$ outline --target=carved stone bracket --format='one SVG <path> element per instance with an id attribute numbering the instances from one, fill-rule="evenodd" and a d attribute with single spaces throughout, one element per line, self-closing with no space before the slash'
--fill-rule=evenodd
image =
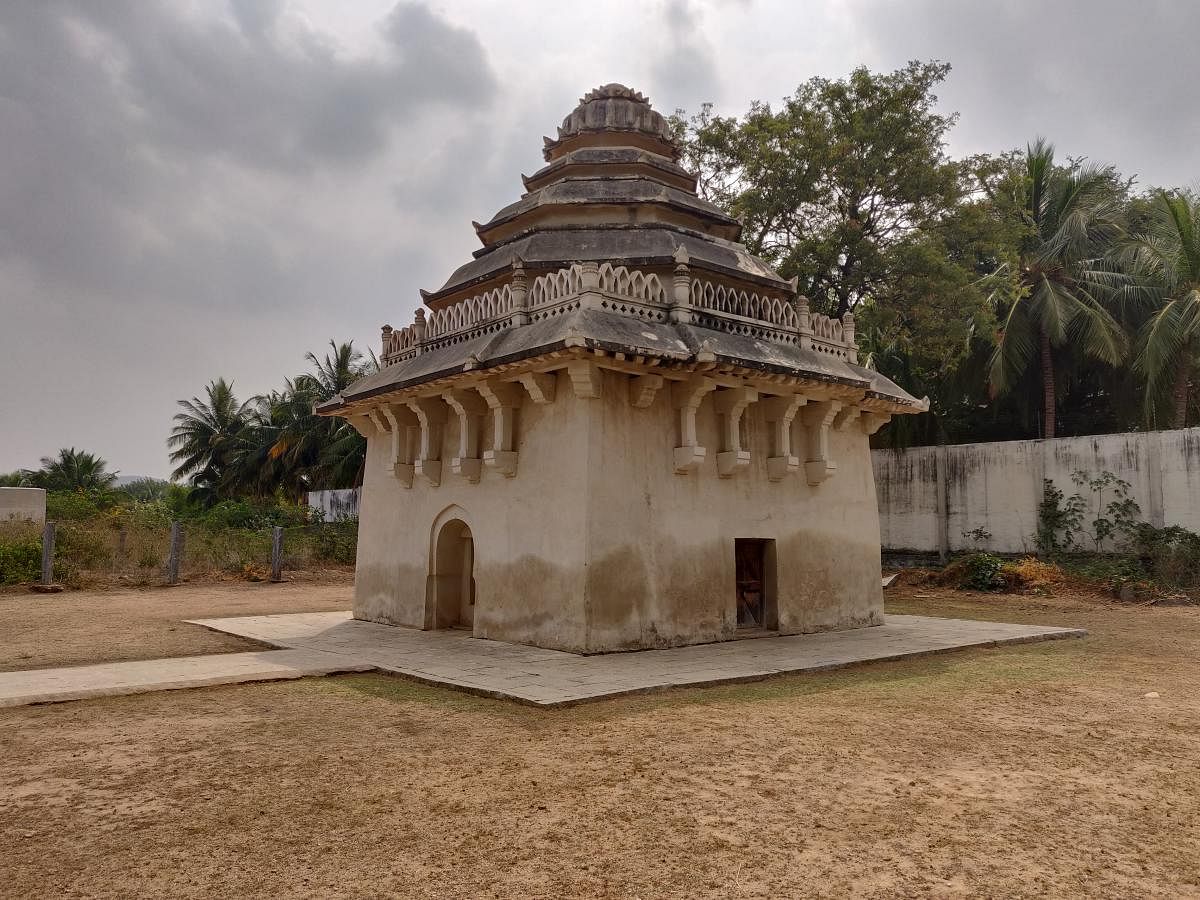
<path id="1" fill-rule="evenodd" d="M 811 485 L 818 485 L 829 477 L 836 469 L 836 463 L 831 460 L 828 447 L 828 430 L 844 404 L 834 399 L 816 402 L 810 402 L 804 407 L 801 417 L 806 430 L 806 456 L 805 469 L 807 481 Z"/>
<path id="2" fill-rule="evenodd" d="M 850 427 L 858 422 L 860 410 L 856 407 L 852 405 L 845 405 L 837 413 L 831 425 L 833 430 L 841 432 L 847 431 Z"/>
<path id="3" fill-rule="evenodd" d="M 420 432 L 419 449 L 414 465 L 414 472 L 424 477 L 432 486 L 440 485 L 442 467 L 440 458 L 441 448 L 442 429 L 447 416 L 447 405 L 438 397 L 425 397 L 409 400 L 406 404 L 418 420 Z"/>
<path id="4" fill-rule="evenodd" d="M 807 398 L 799 394 L 771 397 L 762 401 L 765 417 L 771 428 L 771 454 L 767 460 L 768 480 L 773 481 L 781 481 L 788 475 L 796 473 L 799 468 L 799 459 L 793 452 L 791 437 L 792 424 L 801 407 L 806 404 Z"/>
<path id="5" fill-rule="evenodd" d="M 665 380 L 661 375 L 651 373 L 633 377 L 630 383 L 630 402 L 634 408 L 649 408 Z"/>
<path id="6" fill-rule="evenodd" d="M 459 442 L 458 453 L 451 461 L 451 469 L 453 473 L 465 478 L 471 483 L 477 483 L 481 477 L 482 463 L 479 453 L 481 417 L 487 412 L 488 407 L 481 395 L 472 390 L 450 390 L 443 393 L 442 397 L 458 417 L 459 425 Z"/>
<path id="7" fill-rule="evenodd" d="M 349 415 L 347 418 L 348 423 L 362 436 L 369 439 L 379 432 L 372 423 L 368 414 Z"/>
<path id="8" fill-rule="evenodd" d="M 518 384 L 510 382 L 485 381 L 478 384 L 478 390 L 493 415 L 493 434 L 492 449 L 483 452 L 483 465 L 508 477 L 514 477 L 517 471 L 518 454 L 514 449 L 516 411 L 520 405 L 524 391 Z"/>
<path id="9" fill-rule="evenodd" d="M 567 370 L 576 396 L 580 398 L 596 399 L 601 396 L 602 379 L 600 370 L 594 361 L 584 359 L 570 361 L 567 365 Z"/>
<path id="10" fill-rule="evenodd" d="M 384 405 L 379 409 L 389 425 L 391 438 L 389 468 L 391 472 L 405 488 L 411 488 L 414 474 L 413 443 L 414 430 L 419 427 L 419 423 L 412 411 L 405 406 Z"/>
<path id="11" fill-rule="evenodd" d="M 370 409 L 367 415 L 377 434 L 384 435 L 390 434 L 389 427 L 385 420 L 378 409 Z M 385 468 L 390 470 L 391 466 L 391 460 L 385 453 L 384 464 Z"/>
<path id="12" fill-rule="evenodd" d="M 672 401 L 679 414 L 680 444 L 674 448 L 674 471 L 678 474 L 686 474 L 696 471 L 706 456 L 706 448 L 699 446 L 696 431 L 696 413 L 704 396 L 717 388 L 712 378 L 698 375 L 694 375 L 686 381 L 672 383 Z"/>
<path id="13" fill-rule="evenodd" d="M 881 428 L 890 421 L 892 415 L 885 413 L 868 411 L 864 411 L 861 415 L 860 421 L 863 432 L 869 436 L 875 434 Z"/>
<path id="14" fill-rule="evenodd" d="M 721 419 L 722 450 L 717 454 L 718 476 L 724 478 L 732 477 L 737 471 L 748 468 L 750 461 L 750 451 L 741 447 L 741 421 L 746 407 L 758 400 L 758 393 L 756 389 L 745 387 L 718 390 L 714 398 L 714 406 Z"/>
<path id="15" fill-rule="evenodd" d="M 557 381 L 555 375 L 548 373 L 527 373 L 520 376 L 519 381 L 524 387 L 535 404 L 542 405 L 552 403 L 555 397 Z"/>

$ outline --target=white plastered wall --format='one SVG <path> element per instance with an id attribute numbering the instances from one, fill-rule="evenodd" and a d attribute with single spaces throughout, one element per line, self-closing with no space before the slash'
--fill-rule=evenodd
<path id="1" fill-rule="evenodd" d="M 512 479 L 486 469 L 476 485 L 449 471 L 459 441 L 455 416 L 449 416 L 443 435 L 441 484 L 435 488 L 416 475 L 411 489 L 404 488 L 384 467 L 390 439 L 371 437 L 361 508 L 355 610 L 357 618 L 416 627 L 427 627 L 426 582 L 432 523 L 450 505 L 460 506 L 474 539 L 476 598 L 473 629 L 476 636 L 586 652 L 668 646 L 732 638 L 735 624 L 735 538 L 774 540 L 779 630 L 792 633 L 862 626 L 881 622 L 879 526 L 867 437 L 857 422 L 830 436 L 830 451 L 838 470 L 820 485 L 809 486 L 802 469 L 775 483 L 767 478 L 768 426 L 760 407 L 751 404 L 746 413 L 751 465 L 727 479 L 717 477 L 718 420 L 710 394 L 697 412 L 698 437 L 708 452 L 698 471 L 681 476 L 672 470 L 678 416 L 666 386 L 647 409 L 629 404 L 626 375 L 606 370 L 601 373 L 601 398 L 577 398 L 566 373 L 558 373 L 554 402 L 539 406 L 526 397 L 517 416 L 518 471 Z"/>

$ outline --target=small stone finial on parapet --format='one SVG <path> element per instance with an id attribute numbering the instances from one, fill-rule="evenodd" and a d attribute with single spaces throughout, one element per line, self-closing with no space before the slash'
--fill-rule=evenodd
<path id="1" fill-rule="evenodd" d="M 513 258 L 511 266 L 512 272 L 510 287 L 512 298 L 512 313 L 510 321 L 512 326 L 519 326 L 529 324 L 531 320 L 528 307 L 529 300 L 528 293 L 528 281 L 523 260 L 518 256 Z"/>
<path id="2" fill-rule="evenodd" d="M 386 362 L 387 357 L 393 352 L 393 328 L 388 324 L 383 324 L 381 331 L 381 341 L 382 349 L 381 358 Z"/>
<path id="3" fill-rule="evenodd" d="M 842 322 L 843 340 L 847 350 L 847 358 L 850 363 L 858 364 L 858 349 L 856 341 L 855 321 L 853 313 L 848 311 L 842 317 Z"/>
<path id="4" fill-rule="evenodd" d="M 585 309 L 589 308 L 598 309 L 602 300 L 600 293 L 600 284 L 599 263 L 593 260 L 579 263 L 581 291 L 580 306 Z"/>
<path id="5" fill-rule="evenodd" d="M 417 355 L 422 352 L 425 339 L 426 326 L 425 313 L 424 309 L 418 308 L 414 313 L 414 322 L 412 326 L 413 331 L 414 343 Z"/>
<path id="6" fill-rule="evenodd" d="M 691 280 L 689 267 L 690 257 L 684 245 L 679 244 L 673 254 L 675 264 L 673 282 L 672 304 L 669 313 L 670 320 L 676 323 L 689 324 L 693 321 L 691 302 Z"/>
<path id="7" fill-rule="evenodd" d="M 797 330 L 800 337 L 799 344 L 800 349 L 808 350 L 812 348 L 813 327 L 808 298 L 801 294 L 796 294 L 796 310 Z"/>

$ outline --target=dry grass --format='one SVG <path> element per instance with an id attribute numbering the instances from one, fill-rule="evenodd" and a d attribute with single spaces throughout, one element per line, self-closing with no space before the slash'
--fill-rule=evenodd
<path id="1" fill-rule="evenodd" d="M 170 527 L 162 523 L 146 524 L 115 516 L 100 515 L 90 520 L 58 522 L 55 561 L 55 579 L 72 588 L 90 590 L 117 587 L 135 588 L 163 585 L 170 544 Z M 186 525 L 181 577 L 185 581 L 264 581 L 269 577 L 272 537 L 270 529 L 218 528 Z M 285 530 L 283 566 L 289 572 L 353 571 L 355 527 L 330 524 L 290 528 Z M 41 527 L 25 524 L 0 523 L 0 548 L 21 546 L 26 549 L 27 564 L 21 582 L 35 581 L 40 571 Z M 8 586 L 1 591 L 10 592 L 21 587 Z"/>
<path id="2" fill-rule="evenodd" d="M 252 650 L 260 646 L 241 638 L 183 623 L 194 618 L 350 609 L 352 602 L 352 578 L 348 573 L 310 573 L 284 584 L 249 584 L 243 583 L 186 585 L 170 588 L 34 594 L 27 591 L 0 593 L 0 671 L 43 668 L 105 662 Z"/>
<path id="3" fill-rule="evenodd" d="M 961 653 L 744 685 L 645 696 L 556 711 L 534 710 L 373 675 L 189 691 L 0 712 L 0 846 L 9 896 L 569 897 L 990 896 L 1182 897 L 1200 895 L 1200 769 L 1195 765 L 1200 738 L 1200 610 L 1128 608 L 1083 593 L 1055 598 L 969 595 L 926 586 L 888 595 L 892 611 L 1085 626 L 1090 639 Z"/>

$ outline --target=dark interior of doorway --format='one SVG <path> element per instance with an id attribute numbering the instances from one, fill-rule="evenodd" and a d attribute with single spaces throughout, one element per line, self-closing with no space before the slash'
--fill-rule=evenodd
<path id="1" fill-rule="evenodd" d="M 773 602 L 774 579 L 769 567 L 773 564 L 772 541 L 763 539 L 735 539 L 735 564 L 737 600 L 737 628 L 747 630 L 774 629 L 778 627 Z"/>

